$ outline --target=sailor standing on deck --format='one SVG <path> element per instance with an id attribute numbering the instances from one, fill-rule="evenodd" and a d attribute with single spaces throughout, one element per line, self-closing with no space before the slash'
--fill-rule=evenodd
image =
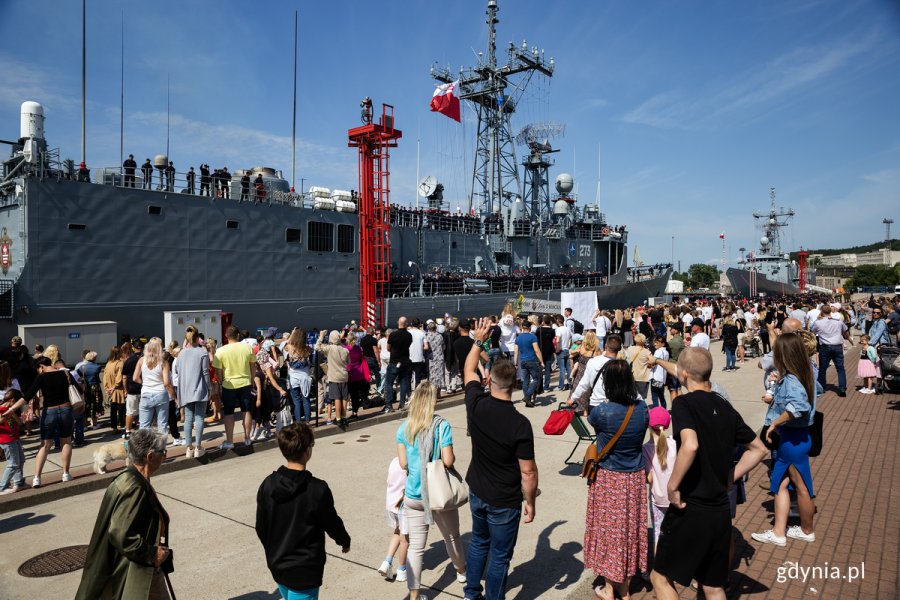
<path id="1" fill-rule="evenodd" d="M 165 169 L 166 181 L 166 190 L 170 192 L 174 191 L 174 184 L 175 170 L 173 162 L 170 160 L 168 165 Z"/>
<path id="2" fill-rule="evenodd" d="M 242 202 L 246 200 L 249 201 L 250 179 L 249 171 L 245 170 L 243 175 L 240 180 L 241 186 L 241 192 L 240 201 Z"/>
<path id="3" fill-rule="evenodd" d="M 128 158 L 123 162 L 124 174 L 124 186 L 135 188 L 135 173 L 137 165 L 132 154 L 129 154 Z"/>
<path id="4" fill-rule="evenodd" d="M 230 198 L 230 184 L 232 177 L 227 168 L 227 166 L 224 166 L 220 174 L 220 178 L 223 192 L 223 198 Z"/>
<path id="5" fill-rule="evenodd" d="M 142 189 L 151 189 L 152 183 L 152 179 L 153 167 L 149 158 L 147 158 L 145 162 L 141 167 L 143 179 Z"/>
<path id="6" fill-rule="evenodd" d="M 186 175 L 187 183 L 188 194 L 195 195 L 195 182 L 196 174 L 192 165 Z"/>
<path id="7" fill-rule="evenodd" d="M 201 176 L 200 191 L 200 195 L 203 196 L 203 195 L 210 196 L 210 175 L 209 166 L 205 164 L 201 164 L 200 169 Z"/>

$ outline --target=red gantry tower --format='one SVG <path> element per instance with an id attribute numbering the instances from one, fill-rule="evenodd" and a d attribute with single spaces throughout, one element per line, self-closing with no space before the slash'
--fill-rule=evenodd
<path id="1" fill-rule="evenodd" d="M 365 327 L 378 327 L 384 324 L 385 313 L 384 308 L 386 285 L 390 280 L 390 229 L 389 218 L 390 196 L 389 175 L 389 149 L 397 146 L 397 140 L 402 137 L 402 132 L 394 128 L 393 105 L 382 104 L 382 113 L 377 123 L 373 122 L 372 100 L 367 96 L 361 103 L 361 113 L 363 125 L 348 131 L 348 146 L 358 148 L 359 191 L 358 195 L 360 275 L 360 324 Z"/>

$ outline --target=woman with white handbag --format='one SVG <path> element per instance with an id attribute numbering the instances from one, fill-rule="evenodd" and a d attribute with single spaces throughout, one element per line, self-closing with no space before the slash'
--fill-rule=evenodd
<path id="1" fill-rule="evenodd" d="M 399 464 L 408 474 L 404 492 L 403 511 L 407 520 L 409 548 L 407 562 L 409 599 L 414 600 L 427 600 L 420 592 L 423 558 L 430 524 L 436 524 L 443 537 L 451 560 L 457 572 L 457 582 L 465 584 L 465 552 L 460 538 L 458 508 L 467 501 L 468 491 L 463 480 L 453 468 L 455 459 L 452 442 L 452 432 L 449 422 L 434 413 L 438 390 L 427 380 L 423 380 L 417 387 L 409 400 L 409 417 L 400 425 L 396 435 Z"/>

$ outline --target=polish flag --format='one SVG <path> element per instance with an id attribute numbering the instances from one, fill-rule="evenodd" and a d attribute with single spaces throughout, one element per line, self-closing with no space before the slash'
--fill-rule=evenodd
<path id="1" fill-rule="evenodd" d="M 435 89 L 430 105 L 432 112 L 439 112 L 450 118 L 460 122 L 461 120 L 460 105 L 460 100 L 455 94 L 459 84 L 458 79 L 457 81 L 441 85 Z"/>
<path id="2" fill-rule="evenodd" d="M 719 239 L 725 239 L 725 234 L 726 233 L 722 232 L 719 237 L 721 238 Z"/>

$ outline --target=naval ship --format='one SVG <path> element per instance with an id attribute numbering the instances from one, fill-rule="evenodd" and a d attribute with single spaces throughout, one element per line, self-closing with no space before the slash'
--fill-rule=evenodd
<path id="1" fill-rule="evenodd" d="M 19 139 L 6 142 L 12 149 L 0 172 L 0 335 L 11 336 L 23 324 L 116 321 L 119 332 L 139 335 L 160 332 L 164 311 L 219 309 L 241 328 L 342 327 L 356 319 L 368 322 L 360 303 L 359 193 L 315 187 L 297 194 L 278 169 L 262 166 L 248 170 L 254 184 L 249 198 L 242 198 L 241 170 L 202 197 L 189 187 L 182 172 L 166 180 L 167 156 L 157 154 L 150 177 L 144 178 L 140 167 L 133 182 L 124 179 L 121 168 L 79 169 L 45 140 L 43 106 L 33 100 L 22 104 Z M 510 45 L 505 64 L 497 60 L 494 38 L 499 6 L 488 0 L 489 58 L 456 76 L 432 66 L 436 82 L 458 81 L 461 99 L 474 108 L 479 121 L 472 189 L 466 210 L 451 211 L 440 183 L 428 177 L 419 186 L 428 208 L 417 209 L 391 204 L 389 212 L 389 284 L 384 287 L 382 322 L 391 323 L 399 316 L 481 315 L 499 312 L 510 301 L 529 299 L 559 302 L 561 291 L 596 292 L 601 307 L 633 306 L 664 293 L 672 265 L 627 268 L 627 227 L 609 225 L 598 204 L 578 205 L 571 176 L 558 174 L 553 195 L 550 191 L 551 152 L 546 126 L 532 123 L 513 137 L 511 119 L 522 84 L 513 85 L 515 76 L 551 76 L 555 65 L 534 47 Z M 516 143 L 525 147 L 522 182 L 515 154 Z"/>
<path id="2" fill-rule="evenodd" d="M 770 209 L 765 212 L 754 212 L 753 216 L 762 234 L 759 240 L 759 249 L 755 252 L 750 252 L 739 260 L 740 268 L 730 268 L 726 270 L 726 276 L 734 293 L 745 297 L 794 295 L 800 293 L 799 280 L 799 269 L 796 263 L 791 261 L 789 253 L 782 253 L 781 240 L 781 231 L 789 226 L 794 213 L 793 209 L 776 208 L 775 189 L 770 188 Z"/>

